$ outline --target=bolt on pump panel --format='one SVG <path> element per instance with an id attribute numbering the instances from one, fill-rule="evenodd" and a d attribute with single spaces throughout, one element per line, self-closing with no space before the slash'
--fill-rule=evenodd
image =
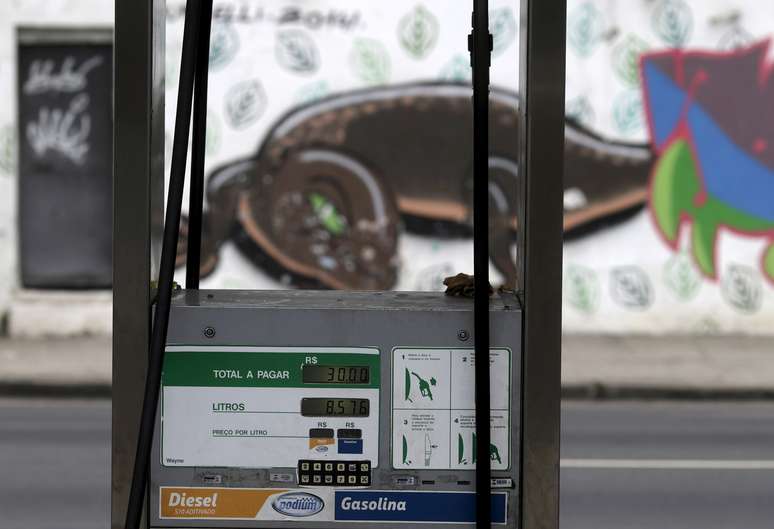
<path id="1" fill-rule="evenodd" d="M 471 300 L 434 293 L 347 293 L 316 291 L 181 291 L 174 296 L 153 450 L 150 492 L 152 527 L 330 527 L 345 520 L 355 527 L 470 527 L 475 521 L 475 484 L 476 452 L 473 339 L 472 327 Z M 518 509 L 521 311 L 517 298 L 510 294 L 498 294 L 491 300 L 491 412 L 492 522 L 514 525 Z"/>

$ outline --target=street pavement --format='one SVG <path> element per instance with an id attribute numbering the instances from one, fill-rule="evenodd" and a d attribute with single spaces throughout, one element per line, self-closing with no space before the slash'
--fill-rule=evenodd
<path id="1" fill-rule="evenodd" d="M 570 402 L 563 405 L 562 429 L 561 528 L 568 529 L 768 529 L 774 527 L 774 402 L 755 403 L 615 402 Z"/>
<path id="2" fill-rule="evenodd" d="M 563 337 L 562 378 L 563 394 L 568 397 L 637 398 L 774 398 L 774 346 L 772 338 L 749 336 L 629 336 L 567 335 Z M 109 336 L 86 336 L 72 338 L 0 339 L 0 395 L 109 397 L 111 388 L 111 340 Z"/>
<path id="3" fill-rule="evenodd" d="M 0 400 L 0 525 L 1 529 L 105 529 L 109 527 L 110 480 L 110 401 L 30 400 L 29 399 Z"/>
<path id="4" fill-rule="evenodd" d="M 660 402 L 652 403 L 628 402 L 570 402 L 563 404 L 561 529 L 771 529 L 774 525 L 774 403 Z M 109 510 L 110 410 L 108 401 L 42 400 L 0 399 L 0 526 L 4 529 L 101 529 L 108 527 Z"/>

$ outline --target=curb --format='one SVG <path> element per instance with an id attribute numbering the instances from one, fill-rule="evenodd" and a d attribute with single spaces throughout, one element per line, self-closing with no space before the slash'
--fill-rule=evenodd
<path id="1" fill-rule="evenodd" d="M 107 399 L 111 398 L 112 388 L 110 383 L 79 382 L 69 382 L 65 383 L 22 380 L 16 381 L 0 381 L 0 397 L 41 398 L 65 398 Z"/>
<path id="2" fill-rule="evenodd" d="M 764 388 L 694 387 L 662 386 L 625 386 L 594 383 L 583 385 L 563 385 L 561 390 L 562 400 L 639 400 L 712 401 L 749 401 L 774 400 L 774 388 L 768 387 Z"/>
<path id="3" fill-rule="evenodd" d="M 566 400 L 605 401 L 630 400 L 721 401 L 749 401 L 774 400 L 774 388 L 716 388 L 653 386 L 629 386 L 602 384 L 595 383 L 582 385 L 563 385 L 561 391 L 561 399 Z M 0 397 L 41 398 L 67 398 L 110 399 L 112 395 L 111 383 L 88 382 L 78 383 L 63 383 L 20 380 L 18 381 L 0 381 Z"/>

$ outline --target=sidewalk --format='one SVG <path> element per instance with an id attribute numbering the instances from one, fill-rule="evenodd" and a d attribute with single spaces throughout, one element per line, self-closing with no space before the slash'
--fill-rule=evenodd
<path id="1" fill-rule="evenodd" d="M 562 385 L 564 397 L 581 398 L 774 398 L 774 338 L 742 336 L 674 336 L 662 337 L 640 336 L 595 336 L 573 335 L 563 337 Z"/>
<path id="2" fill-rule="evenodd" d="M 83 396 L 106 397 L 110 395 L 112 355 L 111 337 L 102 335 L 74 338 L 36 339 L 0 339 L 0 395 L 49 396 Z"/>
<path id="3" fill-rule="evenodd" d="M 624 337 L 571 335 L 563 338 L 563 396 L 572 398 L 774 398 L 774 339 L 758 337 Z M 0 339 L 0 395 L 71 396 L 106 397 L 110 395 L 111 373 L 111 341 L 108 336 L 65 339 L 19 340 Z"/>

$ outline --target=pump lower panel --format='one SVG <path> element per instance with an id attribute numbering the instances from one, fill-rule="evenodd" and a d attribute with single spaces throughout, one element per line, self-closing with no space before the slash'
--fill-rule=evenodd
<path id="1" fill-rule="evenodd" d="M 349 528 L 471 528 L 475 521 L 475 434 L 473 301 L 437 293 L 354 293 L 323 291 L 179 291 L 174 295 L 154 441 L 149 497 L 151 527 L 204 528 L 327 528 L 346 521 Z M 492 512 L 493 524 L 517 527 L 522 309 L 516 296 L 498 293 L 490 302 L 490 328 Z"/>

